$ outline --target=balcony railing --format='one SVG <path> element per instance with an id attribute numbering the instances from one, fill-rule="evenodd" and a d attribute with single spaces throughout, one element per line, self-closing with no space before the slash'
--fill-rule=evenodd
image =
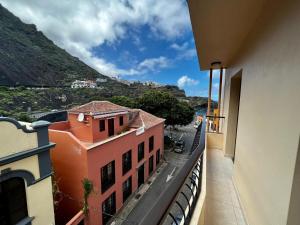
<path id="1" fill-rule="evenodd" d="M 200 127 L 198 127 L 193 144 L 191 156 L 189 159 L 180 170 L 175 178 L 171 182 L 169 186 L 163 191 L 152 207 L 147 212 L 144 217 L 139 223 L 139 225 L 146 225 L 169 224 L 177 225 L 188 224 L 190 220 L 198 198 L 201 194 L 203 163 L 203 155 L 205 148 L 205 132 L 206 124 L 204 119 Z"/>
<path id="2" fill-rule="evenodd" d="M 206 128 L 206 132 L 209 133 L 219 133 L 221 132 L 221 128 L 224 122 L 225 117 L 223 116 L 211 115 L 207 115 L 206 118 L 207 118 L 206 121 L 207 125 Z"/>

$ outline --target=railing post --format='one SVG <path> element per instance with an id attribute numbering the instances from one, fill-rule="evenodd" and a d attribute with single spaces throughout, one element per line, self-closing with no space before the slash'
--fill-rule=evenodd
<path id="1" fill-rule="evenodd" d="M 223 71 L 223 67 L 221 67 L 220 70 L 220 74 L 219 87 L 218 102 L 218 116 L 219 118 L 220 116 L 221 103 L 222 87 L 222 83 Z M 218 117 L 217 121 L 217 133 L 219 133 L 220 124 L 220 120 Z"/>
<path id="2" fill-rule="evenodd" d="M 209 85 L 208 101 L 207 115 L 210 115 L 211 111 L 211 96 L 212 92 L 211 94 L 212 90 L 212 79 L 213 73 L 213 69 L 211 66 L 210 70 Z"/>

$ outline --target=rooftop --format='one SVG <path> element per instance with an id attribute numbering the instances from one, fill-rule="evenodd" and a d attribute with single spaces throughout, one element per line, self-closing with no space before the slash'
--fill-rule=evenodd
<path id="1" fill-rule="evenodd" d="M 96 115 L 107 114 L 123 112 L 128 112 L 130 109 L 127 108 L 110 102 L 108 101 L 93 101 L 91 102 L 90 102 L 80 106 L 77 106 L 69 110 L 69 111 L 67 112 L 76 114 L 83 113 L 87 115 Z"/>
<path id="2" fill-rule="evenodd" d="M 133 128 L 136 128 L 144 126 L 145 129 L 147 129 L 157 124 L 161 123 L 166 120 L 165 119 L 157 117 L 140 109 L 135 109 L 134 111 L 138 113 L 136 117 L 134 119 L 130 124 L 129 126 Z"/>

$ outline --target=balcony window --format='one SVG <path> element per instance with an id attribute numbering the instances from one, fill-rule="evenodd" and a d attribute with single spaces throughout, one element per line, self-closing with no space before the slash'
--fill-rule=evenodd
<path id="1" fill-rule="evenodd" d="M 122 159 L 122 170 L 124 176 L 130 169 L 131 171 L 132 165 L 132 154 L 130 149 L 129 151 L 123 154 Z"/>
<path id="2" fill-rule="evenodd" d="M 123 120 L 123 116 L 120 116 L 119 119 L 119 125 L 122 126 L 123 126 L 124 122 Z"/>
<path id="3" fill-rule="evenodd" d="M 151 152 L 154 148 L 154 136 L 151 136 L 149 139 L 149 152 Z"/>
<path id="4" fill-rule="evenodd" d="M 123 183 L 122 187 L 123 191 L 123 204 L 126 201 L 131 194 L 132 192 L 132 178 L 130 177 Z"/>
<path id="5" fill-rule="evenodd" d="M 144 157 L 144 142 L 143 142 L 139 144 L 138 147 L 138 162 L 140 162 Z"/>
<path id="6" fill-rule="evenodd" d="M 102 217 L 103 225 L 106 225 L 112 217 L 116 212 L 116 195 L 114 191 L 102 204 Z"/>
<path id="7" fill-rule="evenodd" d="M 100 120 L 99 123 L 99 128 L 100 132 L 104 131 L 105 129 L 105 120 Z"/>
<path id="8" fill-rule="evenodd" d="M 157 166 L 160 162 L 160 149 L 158 149 L 156 153 L 156 164 Z"/>
<path id="9" fill-rule="evenodd" d="M 24 180 L 21 178 L 11 178 L 11 179 L 4 181 L 0 183 L 0 224 L 16 224 L 25 218 L 28 217 L 27 205 L 25 187 Z"/>
<path id="10" fill-rule="evenodd" d="M 153 171 L 153 165 L 154 159 L 153 154 L 149 159 L 149 173 L 150 175 Z"/>
<path id="11" fill-rule="evenodd" d="M 115 161 L 113 161 L 109 163 L 108 164 L 101 168 L 101 188 L 103 194 L 106 190 L 108 190 L 113 184 L 114 186 L 115 180 Z"/>

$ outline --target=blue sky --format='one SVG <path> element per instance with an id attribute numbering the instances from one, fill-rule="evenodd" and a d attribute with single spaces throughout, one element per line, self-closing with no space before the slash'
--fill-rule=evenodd
<path id="1" fill-rule="evenodd" d="M 178 85 L 178 80 L 185 76 L 192 80 L 186 81 L 180 87 L 184 89 L 187 95 L 207 95 L 208 77 L 207 71 L 200 71 L 199 68 L 193 35 L 191 29 L 175 41 L 174 40 L 162 39 L 154 35 L 151 35 L 151 32 L 147 26 L 142 26 L 137 30 L 136 28 L 132 33 L 128 32 L 129 35 L 112 46 L 111 44 L 106 43 L 93 49 L 93 54 L 104 58 L 108 61 L 125 69 L 130 69 L 132 65 L 149 58 L 157 58 L 161 56 L 167 59 L 166 65 L 161 68 L 156 68 L 141 74 L 127 75 L 120 74 L 121 78 L 126 80 L 153 81 L 163 84 L 169 84 Z"/>
<path id="2" fill-rule="evenodd" d="M 64 0 L 41 1 L 37 0 L 0 0 L 0 3 L 26 23 L 32 23 L 56 44 L 78 58 L 105 75 L 114 76 L 133 81 L 152 81 L 160 83 L 177 85 L 184 90 L 188 96 L 207 96 L 208 82 L 208 71 L 200 71 L 191 27 L 187 5 L 185 0 L 98 0 L 80 0 L 74 1 Z M 217 79 L 214 79 L 213 90 L 213 99 L 217 98 Z"/>

